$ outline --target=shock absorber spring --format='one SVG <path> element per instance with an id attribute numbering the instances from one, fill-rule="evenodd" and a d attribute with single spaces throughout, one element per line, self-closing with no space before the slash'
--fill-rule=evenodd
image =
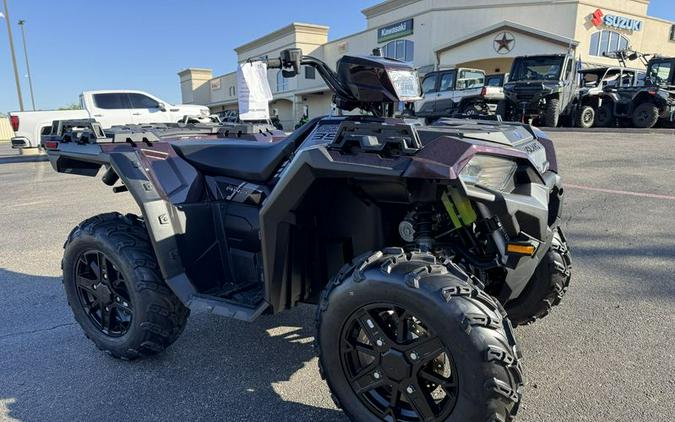
<path id="1" fill-rule="evenodd" d="M 434 218 L 434 211 L 432 206 L 428 205 L 423 205 L 416 209 L 413 222 L 415 234 L 415 238 L 414 240 L 418 247 L 423 251 L 428 251 L 432 250 L 435 240 L 433 236 Z"/>

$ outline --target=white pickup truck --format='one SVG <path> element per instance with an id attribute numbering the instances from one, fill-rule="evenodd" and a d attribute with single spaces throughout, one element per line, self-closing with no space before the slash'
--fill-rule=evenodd
<path id="1" fill-rule="evenodd" d="M 10 122 L 15 133 L 11 140 L 12 148 L 24 148 L 39 147 L 41 135 L 48 135 L 54 120 L 85 119 L 89 118 L 94 119 L 105 129 L 115 125 L 159 123 L 174 123 L 185 120 L 186 118 L 205 119 L 209 117 L 209 110 L 206 106 L 192 105 L 173 105 L 143 91 L 125 90 L 104 90 L 102 91 L 85 91 L 80 96 L 81 110 L 62 110 L 15 112 L 10 113 Z"/>

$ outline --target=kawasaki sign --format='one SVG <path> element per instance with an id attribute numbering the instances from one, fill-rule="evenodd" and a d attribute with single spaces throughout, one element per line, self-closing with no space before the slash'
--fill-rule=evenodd
<path id="1" fill-rule="evenodd" d="M 413 34 L 413 18 L 408 20 L 392 24 L 378 29 L 378 43 L 385 42 L 394 39 Z"/>
<path id="2" fill-rule="evenodd" d="M 622 29 L 630 31 L 642 31 L 643 21 L 622 16 L 606 14 L 600 9 L 597 9 L 591 16 L 592 23 L 597 27 L 602 25 L 618 29 Z"/>

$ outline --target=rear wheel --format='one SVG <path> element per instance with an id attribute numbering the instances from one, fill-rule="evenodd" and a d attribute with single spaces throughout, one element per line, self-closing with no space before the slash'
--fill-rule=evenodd
<path id="1" fill-rule="evenodd" d="M 506 303 L 505 308 L 514 325 L 523 325 L 531 323 L 548 315 L 551 309 L 559 304 L 568 289 L 571 277 L 571 258 L 564 235 L 559 228 L 554 234 L 551 247 L 538 266 L 525 289 L 516 300 Z"/>
<path id="2" fill-rule="evenodd" d="M 123 216 L 117 213 L 108 213 L 91 218 L 83 222 L 74 229 L 67 240 L 62 264 L 66 296 L 75 318 L 87 336 L 100 349 L 118 358 L 132 359 L 159 353 L 175 341 L 184 329 L 189 312 L 164 283 L 145 228 L 136 216 Z"/>
<path id="3" fill-rule="evenodd" d="M 659 111 L 657 106 L 652 103 L 643 103 L 638 105 L 633 112 L 632 119 L 633 125 L 638 128 L 651 128 L 655 126 L 658 121 L 659 117 Z"/>
<path id="4" fill-rule="evenodd" d="M 582 106 L 578 114 L 577 122 L 577 126 L 581 128 L 591 128 L 594 124 L 596 114 L 594 108 L 590 106 Z"/>
<path id="5" fill-rule="evenodd" d="M 510 421 L 516 413 L 521 396 L 522 376 L 515 343 L 510 324 L 497 301 L 470 283 L 469 277 L 457 267 L 439 265 L 432 254 L 419 252 L 404 253 L 401 248 L 391 248 L 355 260 L 354 265 L 345 266 L 324 291 L 317 313 L 319 362 L 321 374 L 327 381 L 336 403 L 354 421 Z"/>
<path id="6" fill-rule="evenodd" d="M 553 99 L 549 99 L 546 105 L 544 116 L 544 125 L 547 127 L 552 127 L 554 128 L 558 126 L 560 117 L 560 104 L 558 99 L 554 98 Z"/>

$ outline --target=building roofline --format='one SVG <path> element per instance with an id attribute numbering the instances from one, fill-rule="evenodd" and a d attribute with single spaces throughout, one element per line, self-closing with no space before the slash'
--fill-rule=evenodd
<path id="1" fill-rule="evenodd" d="M 423 0 L 387 0 L 362 10 L 362 14 L 368 19 L 397 9 L 408 5 L 416 3 Z"/>
<path id="2" fill-rule="evenodd" d="M 212 72 L 212 69 L 208 68 L 199 68 L 191 67 L 179 71 L 177 74 L 180 76 L 189 72 L 195 71 L 200 72 Z"/>
<path id="3" fill-rule="evenodd" d="M 482 37 L 490 33 L 504 29 L 509 29 L 529 35 L 541 39 L 554 42 L 563 45 L 570 45 L 576 47 L 580 42 L 570 38 L 548 32 L 535 28 L 520 24 L 506 20 L 490 26 L 468 35 L 456 39 L 433 49 L 436 54 L 449 49 L 457 47 Z"/>
<path id="4" fill-rule="evenodd" d="M 298 22 L 294 22 L 290 24 L 249 42 L 234 48 L 235 51 L 238 55 L 245 51 L 251 50 L 255 48 L 279 39 L 291 34 L 298 32 L 306 32 L 327 35 L 329 30 L 328 26 Z"/>

